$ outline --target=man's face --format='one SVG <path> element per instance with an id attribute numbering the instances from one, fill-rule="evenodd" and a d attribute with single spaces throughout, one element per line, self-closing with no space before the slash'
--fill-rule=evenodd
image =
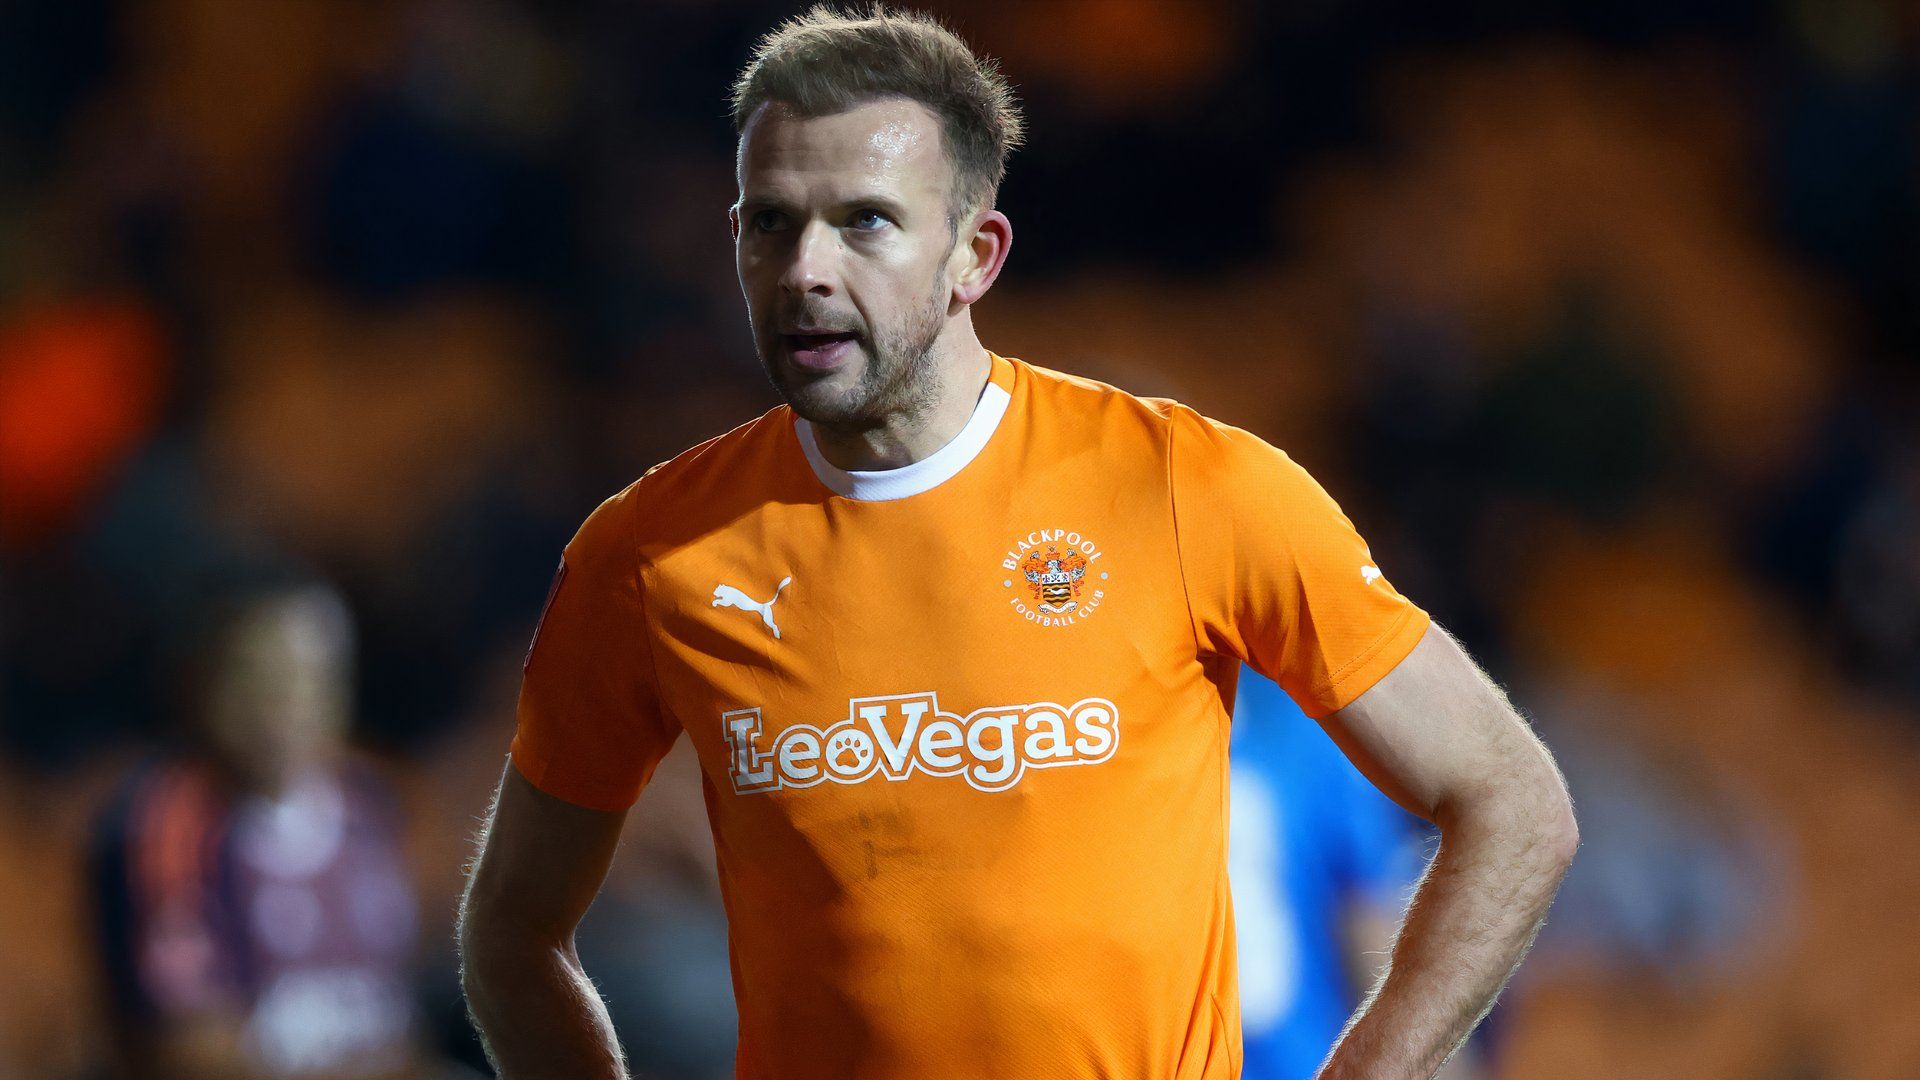
<path id="1" fill-rule="evenodd" d="M 778 101 L 762 107 L 742 134 L 739 165 L 740 203 L 734 209 L 737 268 L 760 358 L 777 390 L 798 414 L 816 423 L 862 431 L 926 406 L 937 385 L 931 351 L 950 316 L 955 235 L 948 217 L 953 174 L 935 114 L 915 101 L 882 98 L 831 116 L 805 118 Z"/>

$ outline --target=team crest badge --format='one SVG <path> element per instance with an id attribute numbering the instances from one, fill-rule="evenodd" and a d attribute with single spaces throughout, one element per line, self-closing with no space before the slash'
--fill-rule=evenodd
<path id="1" fill-rule="evenodd" d="M 1099 565 L 1105 551 L 1080 532 L 1061 529 L 1038 529 L 1018 539 L 1002 559 L 1001 568 L 1009 573 L 1001 584 L 1012 592 L 1008 602 L 1015 612 L 1028 622 L 1044 626 L 1071 626 L 1091 616 L 1106 599 L 1109 573 Z"/>
<path id="2" fill-rule="evenodd" d="M 1070 613 L 1080 605 L 1078 599 L 1086 574 L 1088 559 L 1078 551 L 1068 547 L 1064 552 L 1056 545 L 1049 545 L 1044 549 L 1034 549 L 1022 561 L 1021 570 L 1035 598 L 1036 606 L 1040 611 L 1056 615 Z"/>

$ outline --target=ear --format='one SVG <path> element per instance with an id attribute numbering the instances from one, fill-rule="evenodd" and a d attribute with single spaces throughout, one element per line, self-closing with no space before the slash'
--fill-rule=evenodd
<path id="1" fill-rule="evenodd" d="M 740 233 L 740 222 L 739 209 L 738 204 L 728 207 L 728 217 L 731 239 L 737 245 Z"/>
<path id="2" fill-rule="evenodd" d="M 962 232 L 953 257 L 960 263 L 952 287 L 953 302 L 963 306 L 970 305 L 980 299 L 992 286 L 1005 262 L 1011 247 L 1012 231 L 1010 220 L 998 210 L 987 210 L 975 215 L 969 232 Z"/>

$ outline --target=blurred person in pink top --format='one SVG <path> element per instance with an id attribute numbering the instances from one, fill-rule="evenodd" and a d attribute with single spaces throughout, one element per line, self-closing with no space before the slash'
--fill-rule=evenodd
<path id="1" fill-rule="evenodd" d="M 180 746 L 135 770 L 102 816 L 94 858 L 94 885 L 118 1076 L 205 1079 L 282 1077 L 371 1078 L 421 1075 L 412 979 L 418 920 L 413 892 L 401 860 L 399 817 L 383 781 L 347 756 L 354 632 L 345 604 L 326 587 L 305 585 L 250 592 L 220 610 L 189 648 L 187 728 Z"/>

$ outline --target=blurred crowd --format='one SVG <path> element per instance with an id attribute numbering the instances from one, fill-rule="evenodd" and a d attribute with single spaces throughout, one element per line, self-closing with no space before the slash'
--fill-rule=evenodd
<path id="1" fill-rule="evenodd" d="M 1042 0 L 926 3 L 1003 64 L 1029 109 L 1031 144 L 1014 157 L 1002 202 L 1018 233 L 1010 268 L 976 316 L 995 351 L 1184 401 L 1286 447 L 1338 496 L 1400 588 L 1456 632 L 1531 714 L 1569 773 L 1586 843 L 1538 952 L 1491 1021 L 1485 1056 L 1498 1076 L 1815 1078 L 1920 1076 L 1920 954 L 1901 943 L 1920 910 L 1920 555 L 1920 9 L 1894 0 L 1544 0 L 1436 5 L 1393 0 Z M 460 1013 L 449 924 L 473 827 L 503 764 L 521 658 L 559 549 L 589 509 L 653 463 L 770 407 L 734 281 L 724 210 L 734 195 L 725 91 L 754 37 L 796 8 L 762 0 L 18 0 L 0 7 L 0 957 L 0 1077 L 173 1075 L 464 1076 L 485 1068 Z M 671 760 L 643 801 L 581 944 L 643 1075 L 725 1075 L 732 1007 L 696 767 Z M 318 1015 L 363 1038 L 315 1037 Z"/>

